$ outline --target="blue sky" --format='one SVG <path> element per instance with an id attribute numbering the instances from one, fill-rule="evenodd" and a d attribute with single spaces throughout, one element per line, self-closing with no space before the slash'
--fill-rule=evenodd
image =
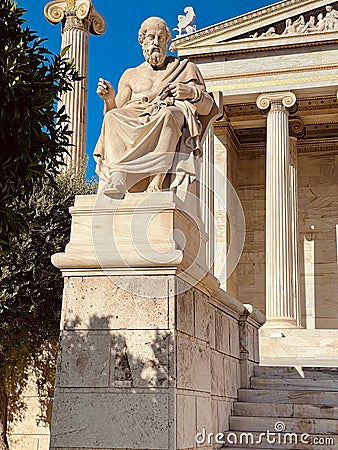
<path id="1" fill-rule="evenodd" d="M 88 103 L 87 152 L 89 159 L 88 175 L 94 175 L 94 164 L 92 153 L 101 128 L 102 118 L 102 101 L 95 92 L 98 78 L 101 77 L 110 80 L 116 90 L 120 76 L 127 68 L 136 66 L 143 61 L 141 49 L 137 41 L 137 33 L 140 25 L 144 19 L 150 16 L 160 16 L 166 20 L 170 29 L 176 27 L 178 14 L 182 14 L 186 6 L 193 6 L 196 14 L 195 23 L 198 29 L 211 25 L 265 6 L 275 2 L 270 0 L 238 1 L 204 0 L 186 1 L 174 0 L 170 2 L 157 0 L 141 2 L 143 0 L 93 0 L 94 6 L 105 17 L 107 24 L 107 30 L 105 34 L 100 36 L 90 36 L 89 50 Z M 46 45 L 55 53 L 59 52 L 61 39 L 61 25 L 52 25 L 45 20 L 43 10 L 47 0 L 17 0 L 19 6 L 27 10 L 25 17 L 30 28 L 36 31 L 41 37 L 48 38 Z M 173 32 L 174 37 L 177 32 Z"/>

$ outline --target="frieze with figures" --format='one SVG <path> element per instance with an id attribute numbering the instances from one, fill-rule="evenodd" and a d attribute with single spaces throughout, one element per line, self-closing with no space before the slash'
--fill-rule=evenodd
<path id="1" fill-rule="evenodd" d="M 286 19 L 285 24 L 285 28 L 281 34 L 277 33 L 275 27 L 271 26 L 268 30 L 260 34 L 256 32 L 248 37 L 254 38 L 271 37 L 275 36 L 278 37 L 288 35 L 293 35 L 310 33 L 317 32 L 338 31 L 338 12 L 332 5 L 328 5 L 325 7 L 326 13 L 320 12 L 316 15 L 310 15 L 309 19 L 306 22 L 304 15 L 301 15 L 293 21 L 291 18 Z"/>

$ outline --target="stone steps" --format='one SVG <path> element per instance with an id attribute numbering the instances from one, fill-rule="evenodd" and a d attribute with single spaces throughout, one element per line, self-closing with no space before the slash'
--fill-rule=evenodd
<path id="1" fill-rule="evenodd" d="M 271 337 L 271 329 L 260 328 L 260 336 L 259 340 L 261 357 L 260 360 L 262 365 L 270 365 L 308 367 L 338 367 L 338 329 L 282 329 L 283 337 Z"/>
<path id="2" fill-rule="evenodd" d="M 260 431 L 264 432 L 268 430 L 274 433 L 278 428 L 277 424 L 284 425 L 285 433 L 305 433 L 312 434 L 331 435 L 338 434 L 338 421 L 330 419 L 306 418 L 302 418 L 268 417 L 232 416 L 230 419 L 230 429 L 234 431 L 241 431 L 245 432 L 252 431 Z"/>
<path id="3" fill-rule="evenodd" d="M 233 415 L 238 416 L 283 417 L 292 417 L 315 418 L 321 418 L 338 420 L 338 407 L 324 405 L 318 406 L 302 404 L 291 404 L 293 403 L 276 404 L 270 403 L 268 409 L 265 403 L 256 403 L 236 402 L 233 406 Z"/>
<path id="4" fill-rule="evenodd" d="M 232 415 L 230 419 L 230 430 L 224 434 L 225 443 L 223 448 L 235 448 L 239 450 L 258 449 L 265 450 L 269 449 L 324 450 L 338 450 L 338 369 L 325 368 L 321 369 L 315 368 L 298 369 L 291 367 L 260 366 L 255 368 L 255 376 L 251 378 L 250 389 L 238 389 L 238 401 L 234 403 Z"/>
<path id="5" fill-rule="evenodd" d="M 295 390 L 303 390 L 306 388 L 310 390 L 327 391 L 338 391 L 338 380 L 332 379 L 324 379 L 302 378 L 297 379 L 295 378 L 284 378 L 280 379 L 276 377 L 274 378 L 269 378 L 251 377 L 251 387 L 254 389 L 275 389 L 282 390 L 280 389 Z"/>
<path id="6" fill-rule="evenodd" d="M 238 394 L 238 400 L 242 402 L 279 403 L 288 403 L 307 404 L 321 406 L 321 405 L 334 406 L 338 406 L 338 392 L 308 391 L 310 390 L 295 390 L 259 389 L 239 389 Z"/>
<path id="7" fill-rule="evenodd" d="M 302 379 L 306 378 L 317 379 L 336 379 L 338 383 L 338 368 L 331 368 L 327 367 L 323 368 L 311 368 L 307 367 L 303 368 L 290 367 L 268 366 L 255 366 L 255 377 L 267 377 L 270 379 L 275 377 L 280 378 L 293 378 Z"/>

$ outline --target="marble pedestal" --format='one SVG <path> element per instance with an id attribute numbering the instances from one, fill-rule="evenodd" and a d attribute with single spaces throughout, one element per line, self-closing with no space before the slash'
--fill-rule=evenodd
<path id="1" fill-rule="evenodd" d="M 189 215 L 189 202 L 183 204 L 171 191 L 153 194 L 129 194 L 121 202 L 99 196 L 79 196 L 72 211 L 72 235 L 65 253 L 54 255 L 53 262 L 63 271 L 65 282 L 60 343 L 51 432 L 51 450 L 106 449 L 190 449 L 196 446 L 196 433 L 218 433 L 228 429 L 228 418 L 239 387 L 246 386 L 254 366 L 258 361 L 258 329 L 265 319 L 255 309 L 245 306 L 220 289 L 216 280 L 205 265 L 205 245 L 207 237 L 199 220 Z M 211 449 L 211 444 L 206 440 L 199 447 Z"/>

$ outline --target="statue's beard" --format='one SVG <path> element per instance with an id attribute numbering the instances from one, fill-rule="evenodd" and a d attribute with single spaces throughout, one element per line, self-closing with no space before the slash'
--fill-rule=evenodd
<path id="1" fill-rule="evenodd" d="M 145 59 L 150 65 L 154 67 L 158 67 L 164 64 L 166 58 L 166 54 L 161 48 L 150 46 L 147 47 L 143 47 L 143 54 Z"/>

